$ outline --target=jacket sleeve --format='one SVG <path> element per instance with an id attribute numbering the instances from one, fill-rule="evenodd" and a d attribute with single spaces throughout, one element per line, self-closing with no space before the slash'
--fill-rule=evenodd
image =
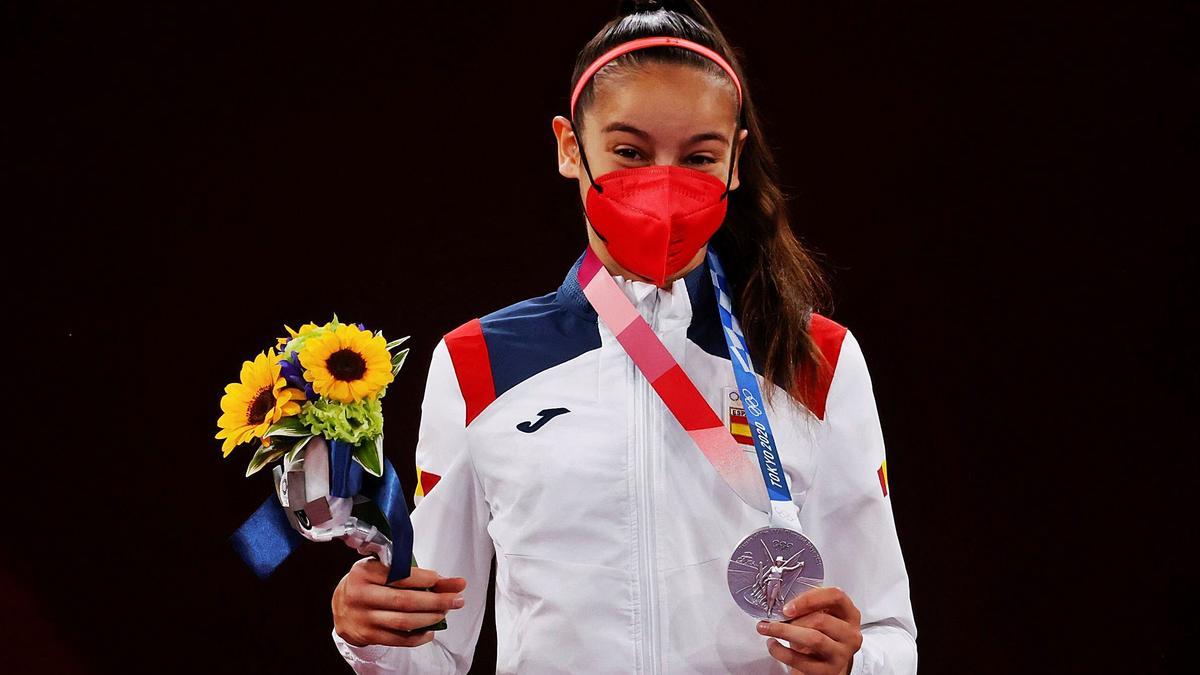
<path id="1" fill-rule="evenodd" d="M 825 585 L 841 587 L 861 611 L 863 644 L 854 657 L 851 675 L 914 675 L 917 667 L 916 627 L 909 596 L 909 581 L 897 535 L 886 478 L 885 447 L 870 378 L 861 349 L 853 334 L 846 332 L 826 402 L 825 422 L 818 436 L 818 464 L 811 488 L 801 511 L 802 526 L 821 552 L 825 568 Z"/>
<path id="2" fill-rule="evenodd" d="M 494 547 L 487 530 L 490 514 L 467 445 L 465 404 L 444 338 L 433 351 L 423 402 L 415 458 L 419 473 L 418 502 L 411 516 L 414 532 L 413 556 L 419 567 L 435 570 L 444 577 L 463 576 L 467 581 L 464 607 L 447 613 L 447 628 L 436 632 L 434 640 L 414 648 L 380 645 L 352 646 L 332 631 L 336 647 L 356 673 L 466 673 L 470 667 L 483 620 L 487 588 Z"/>

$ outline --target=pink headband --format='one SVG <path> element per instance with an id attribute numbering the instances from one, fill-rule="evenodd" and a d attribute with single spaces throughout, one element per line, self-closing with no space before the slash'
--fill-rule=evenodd
<path id="1" fill-rule="evenodd" d="M 733 81 L 737 89 L 738 105 L 741 106 L 742 92 L 740 81 L 730 64 L 720 55 L 712 49 L 688 40 L 666 36 L 652 36 L 629 41 L 617 46 L 600 56 L 588 66 L 575 86 L 570 103 L 570 113 L 573 119 L 575 107 L 582 90 L 599 69 L 614 59 L 629 52 L 653 46 L 671 46 L 684 48 L 703 55 L 721 66 Z"/>

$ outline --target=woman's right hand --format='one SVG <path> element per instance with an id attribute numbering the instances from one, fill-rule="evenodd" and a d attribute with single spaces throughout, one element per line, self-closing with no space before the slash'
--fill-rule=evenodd
<path id="1" fill-rule="evenodd" d="M 435 631 L 423 631 L 415 634 L 406 632 L 436 623 L 442 620 L 451 609 L 461 608 L 464 603 L 461 593 L 466 588 L 466 580 L 461 577 L 442 578 L 433 570 L 413 566 L 410 576 L 389 586 L 386 582 L 388 569 L 376 558 L 364 558 L 355 563 L 339 583 L 332 597 L 332 610 L 336 634 L 353 646 L 380 645 L 414 647 L 432 641 Z"/>

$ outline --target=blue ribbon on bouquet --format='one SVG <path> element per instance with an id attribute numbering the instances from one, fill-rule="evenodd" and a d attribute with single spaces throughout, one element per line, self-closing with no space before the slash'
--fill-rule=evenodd
<path id="1" fill-rule="evenodd" d="M 387 579 L 388 583 L 408 577 L 411 573 L 413 530 L 401 482 L 391 462 L 384 457 L 382 477 L 376 477 L 365 472 L 360 464 L 353 461 L 353 446 L 343 441 L 329 441 L 330 473 L 330 496 L 351 498 L 361 494 L 376 504 L 387 521 L 390 531 L 392 560 Z M 268 577 L 304 539 L 292 526 L 277 496 L 273 494 L 231 535 L 230 542 L 236 552 L 260 578 Z"/>

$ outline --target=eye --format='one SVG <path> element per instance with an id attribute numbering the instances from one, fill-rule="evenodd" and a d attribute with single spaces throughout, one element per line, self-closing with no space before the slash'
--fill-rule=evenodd
<path id="1" fill-rule="evenodd" d="M 635 160 L 639 158 L 639 154 L 636 149 L 629 147 L 624 147 L 620 148 L 616 148 L 613 152 L 621 157 L 626 159 Z"/>
<path id="2" fill-rule="evenodd" d="M 694 164 L 707 165 L 714 164 L 718 161 L 714 158 L 706 155 L 694 155 L 688 158 L 689 162 Z"/>

